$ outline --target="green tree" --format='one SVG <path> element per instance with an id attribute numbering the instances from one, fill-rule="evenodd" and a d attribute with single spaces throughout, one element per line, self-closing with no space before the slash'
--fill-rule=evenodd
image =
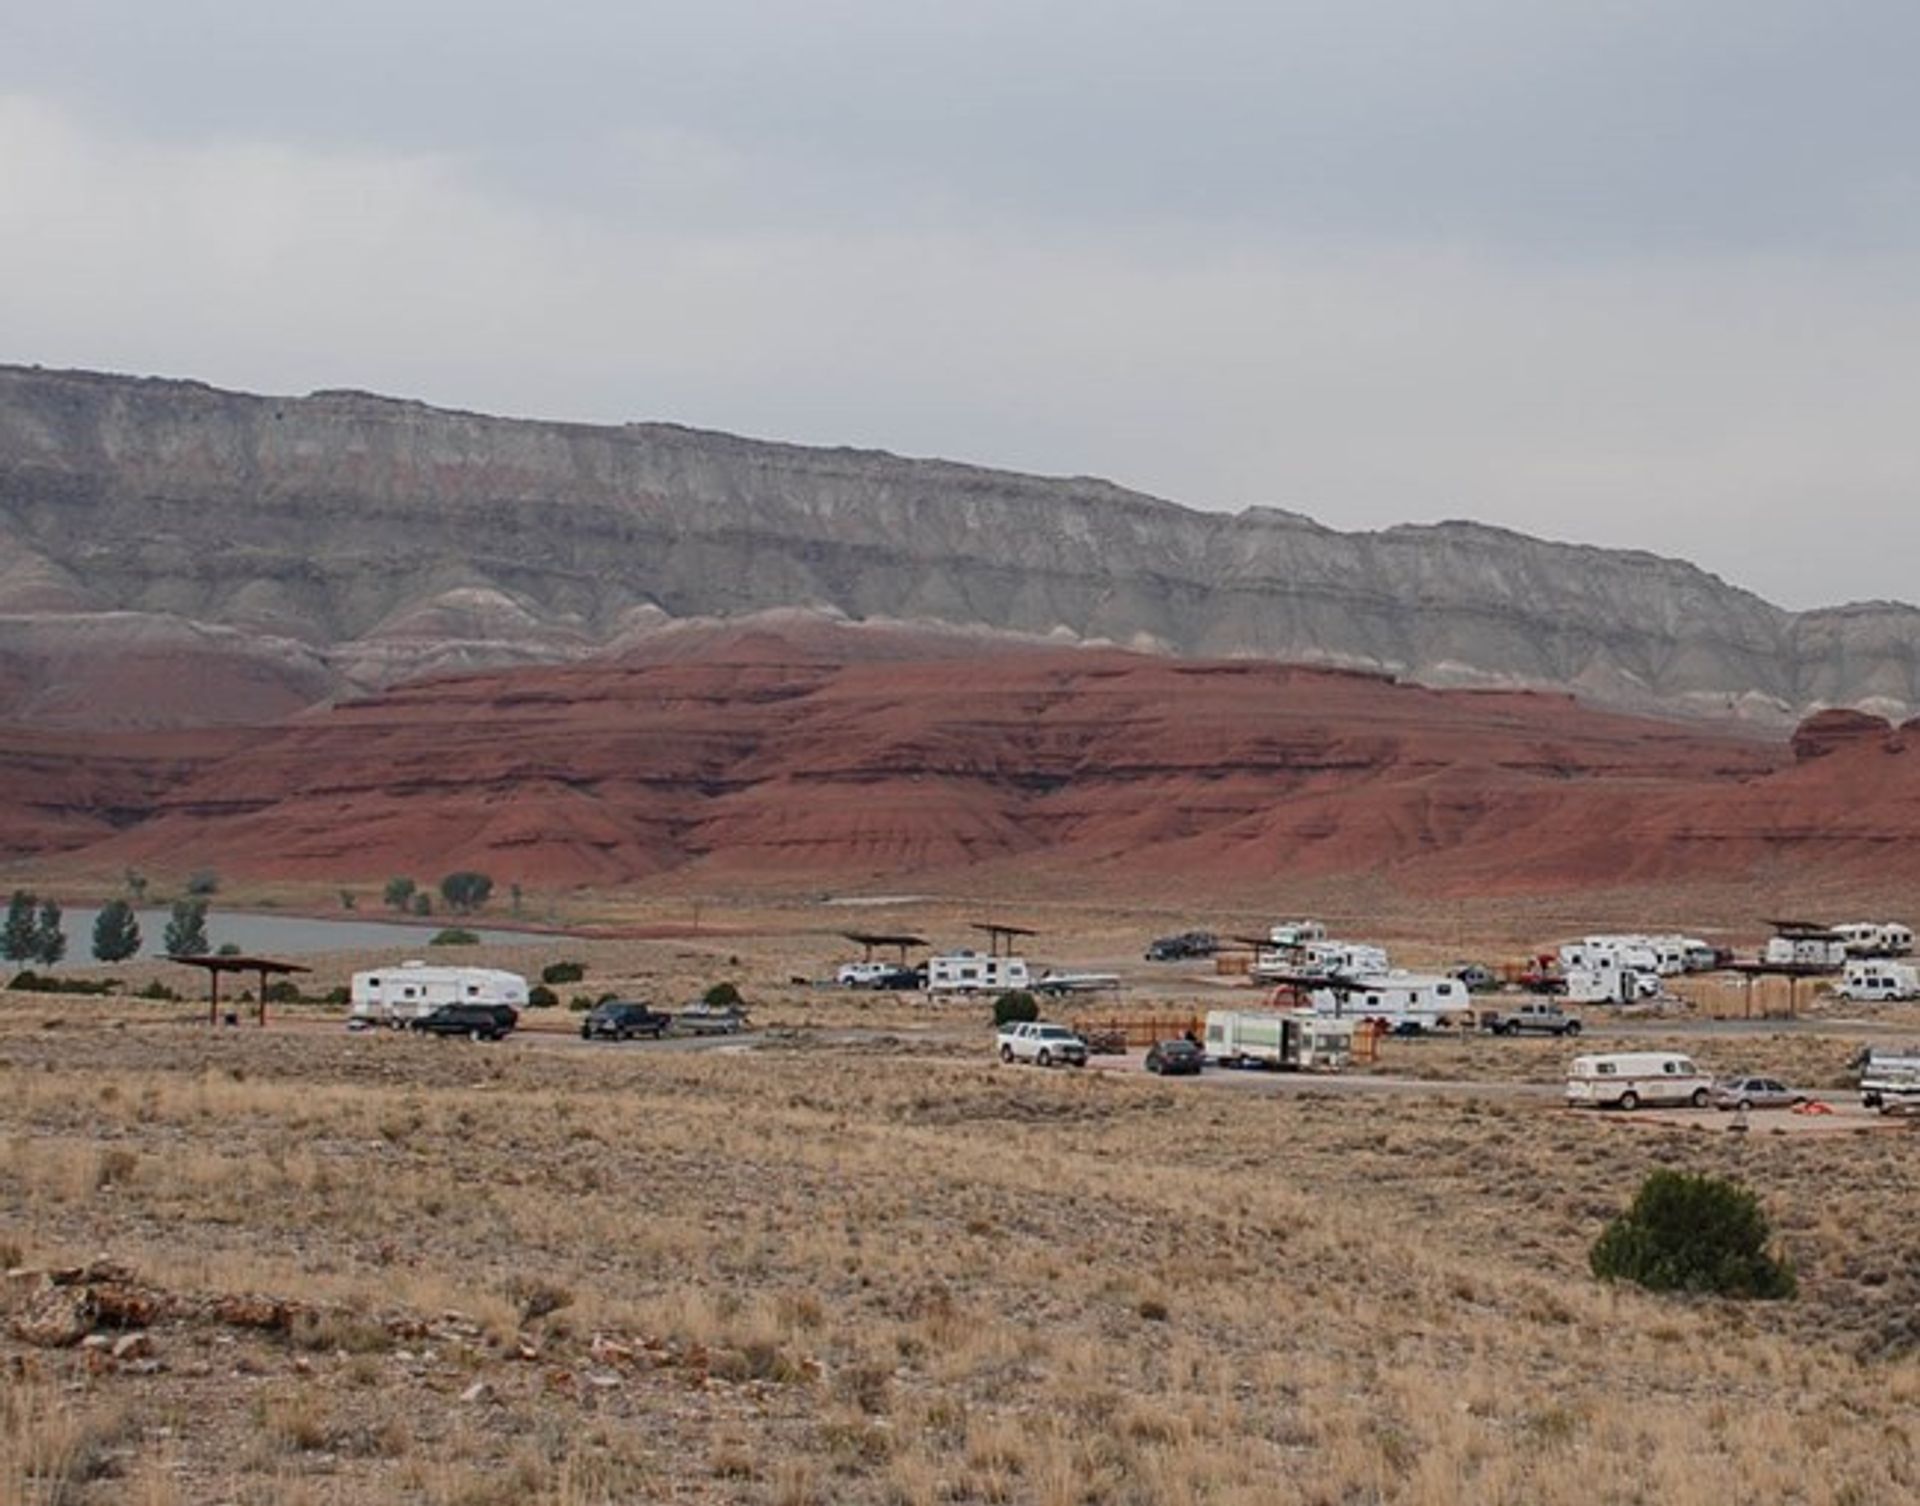
<path id="1" fill-rule="evenodd" d="M 58 903 L 50 899 L 42 903 L 35 931 L 35 959 L 47 966 L 57 965 L 66 956 L 67 942 L 62 923 L 62 910 Z"/>
<path id="2" fill-rule="evenodd" d="M 103 906 L 96 919 L 93 933 L 92 952 L 97 961 L 118 962 L 133 957 L 139 952 L 142 939 L 137 917 L 131 905 L 124 899 L 114 899 Z"/>
<path id="3" fill-rule="evenodd" d="M 1037 1001 L 1031 993 L 1024 991 L 1009 991 L 997 997 L 994 1004 L 994 1022 L 997 1027 L 1004 1027 L 1010 1024 L 1036 1021 L 1039 1017 L 1039 1009 Z"/>
<path id="4" fill-rule="evenodd" d="M 443 877 L 439 885 L 439 892 L 449 907 L 458 912 L 469 913 L 484 906 L 492 892 L 493 880 L 485 873 L 463 870 L 450 873 Z"/>
<path id="5" fill-rule="evenodd" d="M 206 929 L 207 904 L 203 899 L 181 899 L 174 902 L 164 938 L 165 950 L 169 956 L 204 956 L 211 950 Z"/>
<path id="6" fill-rule="evenodd" d="M 16 889 L 11 897 L 3 930 L 0 930 L 0 953 L 7 961 L 20 962 L 31 961 L 37 956 L 36 897 L 28 890 Z"/>
<path id="7" fill-rule="evenodd" d="M 708 988 L 703 997 L 703 1002 L 713 1008 L 741 1007 L 746 1002 L 736 985 L 729 981 L 724 981 L 715 984 Z"/>
<path id="8" fill-rule="evenodd" d="M 432 915 L 432 905 L 430 895 L 423 891 L 412 893 L 410 907 L 412 914 L 422 917 Z"/>
<path id="9" fill-rule="evenodd" d="M 403 913 L 408 909 L 415 895 L 417 887 L 414 879 L 402 876 L 388 879 L 384 889 L 384 902 L 390 908 Z"/>
<path id="10" fill-rule="evenodd" d="M 1647 1175 L 1629 1209 L 1609 1224 L 1589 1253 L 1591 1270 L 1601 1280 L 1628 1280 L 1654 1291 L 1708 1293 L 1737 1298 L 1777 1299 L 1794 1296 L 1797 1284 L 1791 1267 L 1768 1250 L 1771 1228 L 1755 1194 L 1735 1181 L 1706 1174 L 1683 1173 L 1662 1168 Z"/>

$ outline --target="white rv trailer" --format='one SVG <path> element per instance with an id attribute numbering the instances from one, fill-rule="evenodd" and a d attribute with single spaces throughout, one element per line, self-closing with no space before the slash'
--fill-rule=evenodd
<path id="1" fill-rule="evenodd" d="M 1308 997 L 1315 1013 L 1352 1020 L 1377 1020 L 1391 1026 L 1410 1024 L 1429 1029 L 1466 1016 L 1471 1009 L 1471 996 L 1465 984 L 1452 977 L 1396 971 L 1380 975 L 1357 978 L 1312 989 Z"/>
<path id="2" fill-rule="evenodd" d="M 1621 1004 L 1660 998 L 1664 988 L 1660 975 L 1654 971 L 1616 965 L 1617 961 L 1611 954 L 1597 954 L 1589 966 L 1567 968 L 1564 972 L 1564 997 L 1568 1002 L 1591 1004 Z"/>
<path id="3" fill-rule="evenodd" d="M 1563 945 L 1560 950 L 1561 965 L 1569 970 L 1610 965 L 1672 977 L 1690 970 L 1703 970 L 1714 965 L 1716 954 L 1703 940 L 1675 934 L 1619 934 L 1589 936 Z M 1611 964 L 1603 964 L 1603 959 L 1611 959 Z"/>
<path id="4" fill-rule="evenodd" d="M 1833 927 L 1849 956 L 1860 958 L 1887 958 L 1909 955 L 1913 949 L 1914 935 L 1910 927 L 1892 922 L 1850 922 Z"/>
<path id="5" fill-rule="evenodd" d="M 1566 1081 L 1566 1100 L 1570 1106 L 1616 1106 L 1628 1111 L 1644 1105 L 1688 1105 L 1702 1109 L 1710 1102 L 1712 1079 L 1685 1056 L 1665 1052 L 1591 1054 L 1572 1059 Z"/>
<path id="6" fill-rule="evenodd" d="M 498 969 L 431 965 L 413 959 L 397 966 L 357 972 L 351 978 L 349 1024 L 364 1027 L 375 1025 L 402 1027 L 446 1003 L 505 1004 L 524 1011 L 528 1002 L 528 982 L 522 975 Z"/>
<path id="7" fill-rule="evenodd" d="M 1920 969 L 1911 964 L 1892 962 L 1876 958 L 1853 959 L 1846 964 L 1842 982 L 1836 991 L 1837 997 L 1856 1002 L 1885 1002 L 1920 998 Z"/>
<path id="8" fill-rule="evenodd" d="M 1297 945 L 1260 949 L 1248 973 L 1254 978 L 1272 980 L 1304 974 L 1362 976 L 1385 975 L 1390 971 L 1390 959 L 1384 948 L 1369 944 L 1323 939 Z"/>
<path id="9" fill-rule="evenodd" d="M 1837 969 L 1844 965 L 1848 955 L 1845 942 L 1837 938 L 1823 935 L 1777 935 L 1769 940 L 1762 955 L 1764 963 L 1777 967 L 1796 967 L 1814 969 Z"/>
<path id="10" fill-rule="evenodd" d="M 1327 933 L 1325 926 L 1317 921 L 1302 919 L 1279 922 L 1270 928 L 1269 939 L 1273 946 L 1283 948 L 1295 948 L 1326 939 Z"/>
<path id="11" fill-rule="evenodd" d="M 1307 1010 L 1279 1011 L 1209 1011 L 1206 1018 L 1204 1051 L 1209 1060 L 1227 1066 L 1263 1065 L 1283 1070 L 1338 1070 L 1351 1058 L 1355 1023 L 1352 1019 L 1336 1019 Z"/>
<path id="12" fill-rule="evenodd" d="M 1028 989 L 1031 985 L 1031 975 L 1026 961 L 1021 957 L 1006 955 L 983 955 L 971 950 L 962 950 L 954 953 L 934 956 L 928 960 L 927 987 L 929 992 L 993 992 Z"/>

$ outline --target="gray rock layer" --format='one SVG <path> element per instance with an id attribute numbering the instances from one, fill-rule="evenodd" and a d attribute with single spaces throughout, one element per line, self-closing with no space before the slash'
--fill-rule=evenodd
<path id="1" fill-rule="evenodd" d="M 1920 612 L 1888 603 L 1791 614 L 1679 560 L 1549 542 L 1465 522 L 1346 534 L 1264 507 L 1232 515 L 1195 511 L 1088 478 L 1050 479 L 872 452 L 810 449 L 653 424 L 604 427 L 493 418 L 345 391 L 282 400 L 220 391 L 197 383 L 0 367 L 0 644 L 71 621 L 233 628 L 275 662 L 326 676 L 336 692 L 432 669 L 579 657 L 632 643 L 666 621 L 798 607 L 856 619 L 929 621 L 1207 656 L 1250 656 L 1374 668 L 1435 684 L 1555 687 L 1616 705 L 1783 721 L 1835 704 L 1906 716 L 1920 699 Z"/>

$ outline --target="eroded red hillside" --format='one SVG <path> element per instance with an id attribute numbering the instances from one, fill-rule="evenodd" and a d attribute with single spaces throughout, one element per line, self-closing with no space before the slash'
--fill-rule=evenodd
<path id="1" fill-rule="evenodd" d="M 262 730 L 134 737 L 16 734 L 0 746 L 0 801 L 6 854 L 88 869 L 213 867 L 234 875 L 347 880 L 472 864 L 508 883 L 620 882 L 676 873 L 691 880 L 825 883 L 992 865 L 1043 874 L 1234 881 L 1379 872 L 1415 889 L 1496 894 L 1747 873 L 1786 854 L 1839 871 L 1920 861 L 1920 753 L 1850 723 L 1815 737 L 1824 757 L 1703 728 L 1598 712 L 1552 696 L 1433 691 L 1366 676 L 1245 662 L 1190 662 L 1086 651 L 841 662 L 755 635 L 681 659 L 534 669 L 425 682 Z"/>

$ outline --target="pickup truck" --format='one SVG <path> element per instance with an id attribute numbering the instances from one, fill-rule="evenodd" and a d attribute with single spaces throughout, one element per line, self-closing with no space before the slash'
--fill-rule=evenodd
<path id="1" fill-rule="evenodd" d="M 1063 1063 L 1084 1068 L 1088 1059 L 1087 1043 L 1067 1026 L 1038 1022 L 1024 1022 L 1008 1026 L 997 1033 L 998 1054 L 1003 1062 L 1028 1061 L 1043 1067 Z"/>
<path id="2" fill-rule="evenodd" d="M 1582 1028 L 1580 1020 L 1566 1012 L 1558 1003 L 1548 1000 L 1525 1002 L 1509 1013 L 1487 1012 L 1481 1018 L 1482 1028 L 1493 1033 L 1511 1036 L 1526 1033 L 1547 1034 L 1570 1037 L 1578 1036 Z"/>

